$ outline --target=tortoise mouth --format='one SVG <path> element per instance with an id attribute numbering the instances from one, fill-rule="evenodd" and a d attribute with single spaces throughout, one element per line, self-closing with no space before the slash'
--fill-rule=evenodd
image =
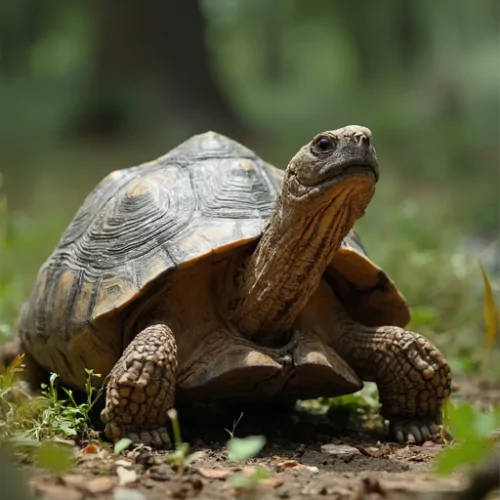
<path id="1" fill-rule="evenodd" d="M 349 178 L 355 178 L 366 179 L 372 183 L 376 183 L 379 179 L 379 171 L 378 162 L 375 156 L 371 154 L 367 154 L 366 156 L 349 159 L 339 164 L 331 165 L 317 173 L 313 182 L 306 178 L 301 179 L 299 174 L 297 179 L 304 188 L 323 191 Z"/>
<path id="2" fill-rule="evenodd" d="M 352 160 L 341 165 L 331 169 L 323 180 L 318 183 L 317 186 L 327 184 L 332 185 L 348 177 L 369 177 L 373 182 L 377 182 L 379 178 L 378 164 L 376 161 L 364 160 Z"/>
<path id="3" fill-rule="evenodd" d="M 377 165 L 368 162 L 364 163 L 359 161 L 353 161 L 331 169 L 325 173 L 324 177 L 318 182 L 314 184 L 308 184 L 300 183 L 303 189 L 307 189 L 306 193 L 303 194 L 311 195 L 328 192 L 346 180 L 358 179 L 360 181 L 366 181 L 371 185 L 376 184 L 379 177 Z"/>

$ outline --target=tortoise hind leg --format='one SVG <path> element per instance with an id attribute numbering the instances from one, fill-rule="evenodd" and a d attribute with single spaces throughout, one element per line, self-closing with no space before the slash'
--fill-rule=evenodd
<path id="1" fill-rule="evenodd" d="M 143 329 L 129 344 L 109 375 L 106 393 L 106 405 L 101 414 L 101 418 L 105 424 L 105 434 L 111 441 L 116 441 L 124 437 L 160 448 L 170 446 L 170 438 L 166 429 L 167 411 L 173 407 L 174 403 L 177 368 L 178 364 L 177 347 L 173 333 L 166 324 L 156 324 Z"/>
<path id="2" fill-rule="evenodd" d="M 344 314 L 339 313 L 333 345 L 363 380 L 376 382 L 379 390 L 382 416 L 389 420 L 391 433 L 400 442 L 420 443 L 437 435 L 442 405 L 450 393 L 451 384 L 450 367 L 444 357 L 434 345 L 421 335 L 395 326 L 367 327 L 353 321 Z"/>

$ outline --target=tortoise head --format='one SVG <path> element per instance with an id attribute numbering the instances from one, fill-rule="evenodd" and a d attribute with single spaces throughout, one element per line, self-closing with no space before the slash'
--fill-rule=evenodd
<path id="1" fill-rule="evenodd" d="M 374 192 L 374 188 L 379 176 L 378 164 L 376 154 L 371 142 L 372 134 L 368 128 L 351 125 L 343 128 L 318 134 L 307 144 L 300 149 L 290 162 L 286 170 L 286 176 L 287 194 L 295 203 L 301 201 L 308 202 L 312 201 L 320 207 L 326 204 L 330 205 L 334 197 L 343 202 L 350 200 L 356 206 L 367 205 Z"/>

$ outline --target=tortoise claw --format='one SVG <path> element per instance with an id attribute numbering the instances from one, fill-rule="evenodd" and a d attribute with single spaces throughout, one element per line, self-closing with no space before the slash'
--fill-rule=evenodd
<path id="1" fill-rule="evenodd" d="M 158 449 L 163 449 L 171 447 L 171 442 L 170 437 L 166 428 L 162 427 L 155 430 L 146 431 L 142 431 L 140 435 L 140 442 Z"/>
<path id="2" fill-rule="evenodd" d="M 167 449 L 171 447 L 171 440 L 168 431 L 166 427 L 162 427 L 152 430 L 142 431 L 139 433 L 131 432 L 125 433 L 124 437 L 130 439 L 134 445 L 143 444 L 158 449 Z M 105 432 L 106 436 L 114 441 L 118 440 L 121 433 L 117 433 L 116 429 L 107 425 Z"/>
<path id="3" fill-rule="evenodd" d="M 391 421 L 390 430 L 392 436 L 399 442 L 403 444 L 421 444 L 426 441 L 434 439 L 438 436 L 440 429 L 438 425 L 433 421 L 429 419 L 421 419 L 419 420 L 410 419 L 406 420 Z"/>

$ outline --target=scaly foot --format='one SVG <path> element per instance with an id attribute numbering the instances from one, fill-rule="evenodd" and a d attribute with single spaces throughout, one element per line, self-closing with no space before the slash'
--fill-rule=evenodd
<path id="1" fill-rule="evenodd" d="M 174 404 L 176 374 L 177 366 L 177 350 L 173 333 L 165 324 L 159 324 L 148 327 L 137 335 L 125 350 L 111 372 L 107 386 L 106 405 L 101 414 L 101 418 L 105 424 L 105 436 L 114 442 L 124 437 L 128 437 L 135 441 L 161 448 L 170 446 L 170 439 L 165 426 L 168 419 L 167 412 Z"/>

